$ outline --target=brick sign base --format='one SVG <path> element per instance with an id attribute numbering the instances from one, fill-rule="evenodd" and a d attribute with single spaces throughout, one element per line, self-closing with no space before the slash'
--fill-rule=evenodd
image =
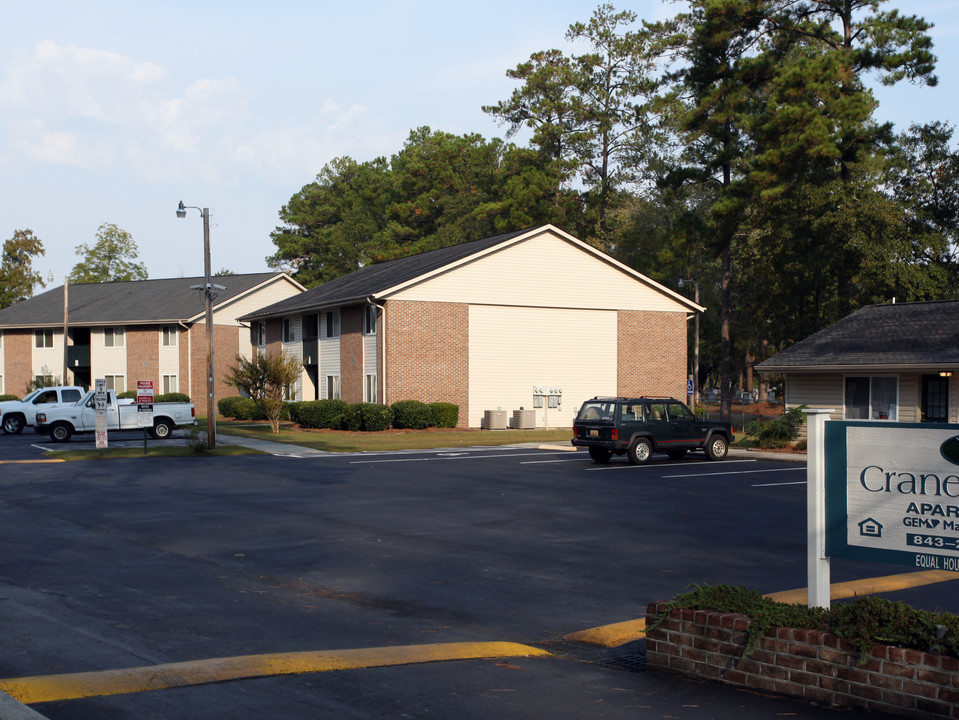
<path id="1" fill-rule="evenodd" d="M 704 678 L 731 685 L 790 696 L 833 707 L 857 707 L 911 718 L 949 718 L 959 720 L 959 660 L 914 650 L 876 644 L 864 664 L 850 641 L 821 631 L 786 628 L 771 628 L 762 639 L 758 648 L 747 657 L 743 657 L 750 619 L 738 614 L 675 608 L 659 627 L 647 632 L 647 666 L 649 670 L 663 671 Z M 668 603 L 651 603 L 647 610 L 647 623 L 650 627 Z"/>

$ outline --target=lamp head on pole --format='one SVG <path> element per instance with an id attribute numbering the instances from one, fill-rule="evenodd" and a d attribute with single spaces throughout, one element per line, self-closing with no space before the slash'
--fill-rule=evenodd
<path id="1" fill-rule="evenodd" d="M 186 208 L 182 200 L 181 200 L 176 211 L 177 218 L 182 218 L 186 217 Z"/>

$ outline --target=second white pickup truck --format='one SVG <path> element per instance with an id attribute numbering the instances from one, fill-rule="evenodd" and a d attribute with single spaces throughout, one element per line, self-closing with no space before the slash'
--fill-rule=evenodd
<path id="1" fill-rule="evenodd" d="M 36 421 L 36 415 L 39 410 L 75 403 L 80 400 L 84 393 L 83 387 L 75 386 L 54 386 L 36 389 L 21 400 L 13 400 L 0 402 L 0 426 L 5 434 L 19 434 L 25 426 L 34 426 Z"/>
<path id="2" fill-rule="evenodd" d="M 93 432 L 96 428 L 95 391 L 89 391 L 80 401 L 72 405 L 37 412 L 36 431 L 48 433 L 54 442 L 66 442 L 76 433 Z M 153 404 L 153 427 L 148 429 L 152 437 L 159 439 L 167 438 L 178 425 L 196 425 L 195 410 L 193 403 L 174 402 Z M 114 390 L 107 390 L 107 431 L 124 430 L 135 430 L 140 428 L 138 417 L 139 410 L 136 404 L 117 400 Z"/>

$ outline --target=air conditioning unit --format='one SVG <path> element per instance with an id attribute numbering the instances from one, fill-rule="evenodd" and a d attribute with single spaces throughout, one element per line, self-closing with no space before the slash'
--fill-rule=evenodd
<path id="1" fill-rule="evenodd" d="M 489 430 L 504 430 L 508 429 L 508 425 L 507 412 L 503 410 L 486 410 L 484 413 L 484 419 L 483 428 Z"/>
<path id="2" fill-rule="evenodd" d="M 535 416 L 535 411 L 532 409 L 522 409 L 513 411 L 511 424 L 513 429 L 535 429 L 536 425 Z"/>

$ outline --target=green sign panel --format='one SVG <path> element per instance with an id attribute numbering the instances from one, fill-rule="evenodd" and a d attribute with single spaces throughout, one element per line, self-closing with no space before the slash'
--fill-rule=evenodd
<path id="1" fill-rule="evenodd" d="M 959 425 L 846 421 L 825 423 L 826 555 L 901 564 L 923 569 L 959 571 Z"/>

